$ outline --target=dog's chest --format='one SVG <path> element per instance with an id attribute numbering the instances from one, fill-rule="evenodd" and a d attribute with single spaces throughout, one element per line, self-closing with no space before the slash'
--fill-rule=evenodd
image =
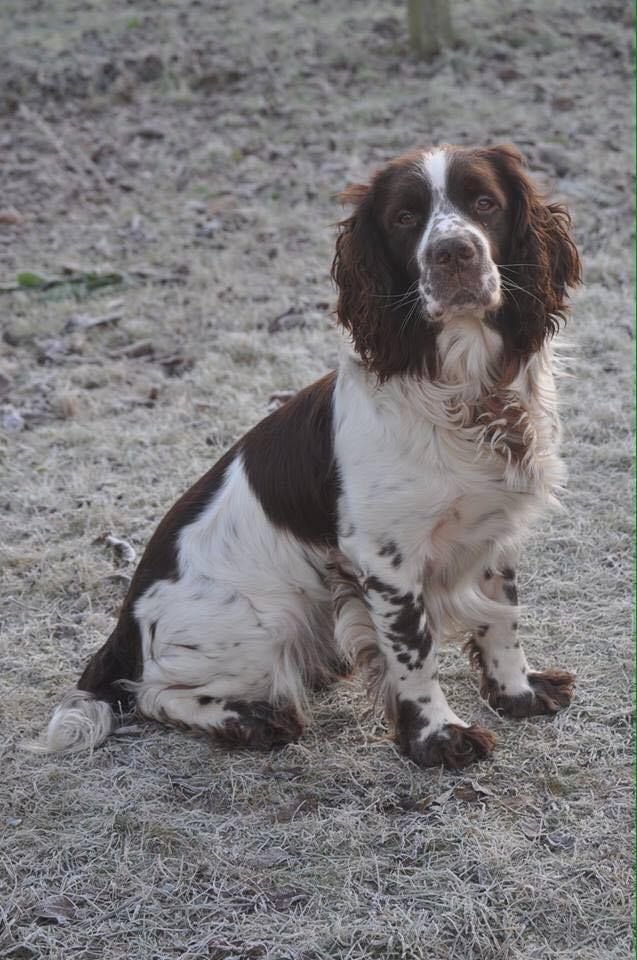
<path id="1" fill-rule="evenodd" d="M 341 415 L 336 436 L 336 449 L 341 471 L 341 530 L 357 529 L 373 543 L 397 542 L 405 549 L 442 560 L 460 546 L 475 547 L 512 536 L 541 499 L 540 481 L 521 462 L 519 430 L 510 441 L 505 428 L 484 429 L 482 420 L 459 426 L 444 421 L 438 422 L 420 412 L 388 403 L 361 405 L 363 415 L 357 423 L 347 410 Z"/>
<path id="2" fill-rule="evenodd" d="M 524 498 L 520 493 L 505 489 L 506 460 L 495 454 L 477 462 L 477 444 L 471 444 L 471 455 L 464 456 L 435 429 L 428 426 L 425 431 L 429 437 L 416 439 L 412 445 L 390 442 L 376 447 L 367 459 L 353 457 L 343 482 L 345 510 L 367 530 L 385 534 L 394 533 L 401 543 L 416 542 L 429 537 L 457 541 L 481 537 L 481 527 L 492 529 L 495 515 L 503 522 L 514 517 Z"/>

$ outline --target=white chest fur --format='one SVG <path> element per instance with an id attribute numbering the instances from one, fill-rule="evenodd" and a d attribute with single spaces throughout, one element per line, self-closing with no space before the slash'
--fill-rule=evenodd
<path id="1" fill-rule="evenodd" d="M 342 493 L 340 507 L 342 548 L 364 570 L 386 543 L 400 543 L 404 561 L 416 573 L 426 564 L 462 570 L 491 546 L 502 548 L 518 540 L 528 520 L 553 498 L 563 472 L 557 453 L 558 429 L 549 356 L 533 359 L 501 398 L 484 387 L 453 386 L 399 377 L 379 386 L 351 357 L 344 360 L 335 391 L 335 451 L 341 470 Z"/>

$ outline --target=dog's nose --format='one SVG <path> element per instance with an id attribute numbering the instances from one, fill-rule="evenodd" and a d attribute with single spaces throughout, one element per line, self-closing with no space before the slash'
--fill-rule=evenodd
<path id="1" fill-rule="evenodd" d="M 470 238 L 464 237 L 447 237 L 436 240 L 429 250 L 430 261 L 436 266 L 448 268 L 464 268 L 477 258 L 478 254 L 476 247 Z"/>

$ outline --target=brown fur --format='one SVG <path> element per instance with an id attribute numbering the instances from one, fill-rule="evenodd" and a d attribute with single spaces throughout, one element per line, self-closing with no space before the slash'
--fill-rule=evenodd
<path id="1" fill-rule="evenodd" d="M 396 191 L 400 180 L 409 181 L 414 157 L 409 155 L 390 164 L 374 177 L 370 185 L 353 185 L 340 195 L 341 202 L 356 205 L 353 214 L 340 222 L 331 274 L 339 289 L 337 316 L 342 326 L 350 332 L 357 351 L 370 370 L 376 374 L 381 382 L 388 379 L 392 374 L 405 372 L 435 376 L 435 338 L 438 326 L 425 320 L 421 304 L 413 302 L 416 295 L 407 293 L 417 277 L 413 271 L 415 264 L 409 264 L 409 255 L 399 258 L 390 250 L 383 221 L 383 206 L 391 201 L 391 193 Z M 418 190 L 417 181 L 412 188 Z M 420 193 L 426 196 L 421 185 Z"/>
<path id="2" fill-rule="evenodd" d="M 226 709 L 236 711 L 239 715 L 238 719 L 233 718 L 226 721 L 222 727 L 215 728 L 212 732 L 213 739 L 228 748 L 240 749 L 241 748 L 267 751 L 277 746 L 281 746 L 299 739 L 303 731 L 303 723 L 292 707 L 276 707 L 266 702 L 227 701 L 224 705 Z"/>
<path id="3" fill-rule="evenodd" d="M 272 523 L 308 543 L 334 546 L 336 542 L 336 502 L 338 494 L 338 480 L 334 463 L 333 447 L 332 398 L 336 375 L 332 372 L 296 394 L 246 435 L 241 445 L 246 473 L 251 486 Z"/>
<path id="4" fill-rule="evenodd" d="M 567 287 L 575 287 L 581 280 L 581 264 L 576 247 L 570 235 L 571 219 L 566 207 L 560 203 L 548 203 L 526 173 L 523 157 L 513 145 L 499 145 L 477 152 L 479 156 L 486 157 L 499 173 L 508 191 L 514 216 L 505 255 L 499 264 L 505 290 L 504 304 L 492 321 L 503 337 L 505 345 L 505 361 L 515 369 L 520 361 L 540 349 L 544 340 L 553 336 L 567 316 Z"/>

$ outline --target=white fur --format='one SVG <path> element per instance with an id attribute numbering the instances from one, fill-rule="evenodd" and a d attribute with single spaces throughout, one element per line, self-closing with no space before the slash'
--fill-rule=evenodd
<path id="1" fill-rule="evenodd" d="M 115 716 L 109 704 L 96 699 L 93 694 L 80 690 L 73 690 L 68 692 L 55 710 L 46 730 L 39 740 L 26 743 L 24 747 L 32 752 L 47 753 L 68 753 L 92 750 L 106 739 L 115 728 Z"/>
<path id="2" fill-rule="evenodd" d="M 136 690 L 139 710 L 146 715 L 199 728 L 215 727 L 229 715 L 216 703 L 200 706 L 199 697 L 292 702 L 300 712 L 305 701 L 305 684 L 315 679 L 325 658 L 317 657 L 316 652 L 331 646 L 333 629 L 328 590 L 315 571 L 325 565 L 326 551 L 315 551 L 273 528 L 247 481 L 240 456 L 228 468 L 222 487 L 200 517 L 181 531 L 178 550 L 179 577 L 174 581 L 159 581 L 137 601 L 134 612 L 141 628 L 144 666 L 140 682 L 126 685 Z"/>
<path id="3" fill-rule="evenodd" d="M 443 192 L 446 186 L 446 182 L 448 162 L 448 155 L 446 150 L 444 148 L 426 152 L 423 155 L 423 168 L 433 190 Z"/>

